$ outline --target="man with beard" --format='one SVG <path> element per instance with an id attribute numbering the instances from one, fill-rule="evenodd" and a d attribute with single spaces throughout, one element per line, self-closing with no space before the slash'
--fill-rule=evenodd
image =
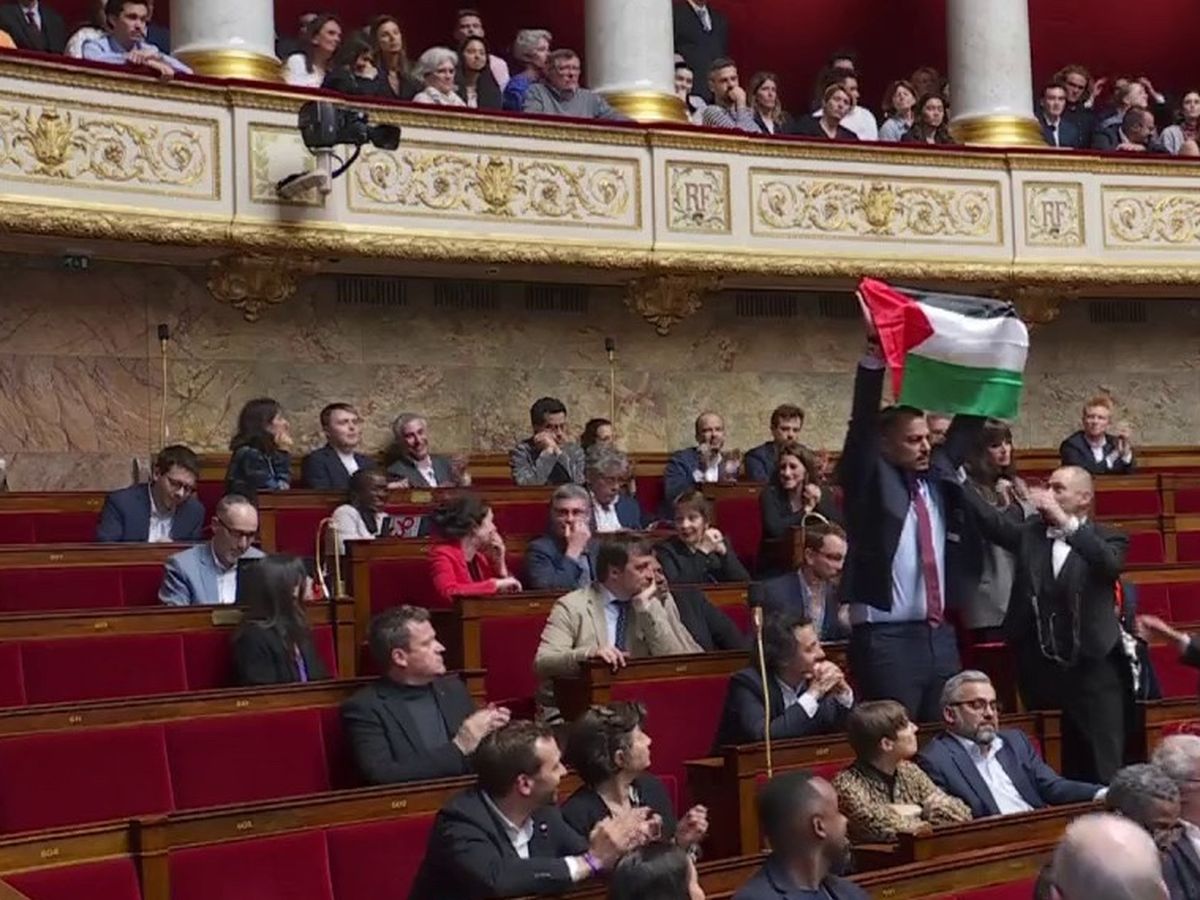
<path id="1" fill-rule="evenodd" d="M 999 729 L 996 691 L 985 673 L 967 669 L 948 680 L 943 691 L 943 719 L 947 730 L 931 740 L 918 757 L 918 763 L 939 787 L 967 803 L 974 818 L 1019 813 L 1040 808 L 1101 799 L 1106 791 L 1102 786 L 1063 778 L 1042 760 L 1028 736 L 1018 729 Z"/>
<path id="2" fill-rule="evenodd" d="M 760 870 L 734 895 L 733 900 L 778 900 L 785 897 L 789 900 L 868 900 L 869 895 L 860 887 L 838 876 L 848 866 L 850 854 L 846 817 L 839 811 L 837 794 L 829 781 L 802 771 L 792 771 L 775 777 L 759 792 L 758 813 L 762 830 L 770 843 L 772 852 Z"/>

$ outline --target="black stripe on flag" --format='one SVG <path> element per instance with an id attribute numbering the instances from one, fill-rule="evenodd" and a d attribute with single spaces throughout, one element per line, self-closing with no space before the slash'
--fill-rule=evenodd
<path id="1" fill-rule="evenodd" d="M 985 319 L 1007 317 L 1017 317 L 1018 314 L 1012 302 L 984 297 L 948 293 L 932 292 L 909 288 L 889 285 L 894 290 L 905 295 L 915 302 L 926 303 L 945 310 L 969 317 Z"/>

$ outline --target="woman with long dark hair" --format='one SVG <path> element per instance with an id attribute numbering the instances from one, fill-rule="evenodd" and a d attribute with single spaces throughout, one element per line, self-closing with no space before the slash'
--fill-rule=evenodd
<path id="1" fill-rule="evenodd" d="M 1167 152 L 1173 155 L 1196 156 L 1200 155 L 1200 90 L 1189 90 L 1182 98 L 1176 123 L 1164 129 L 1159 140 Z"/>
<path id="2" fill-rule="evenodd" d="M 304 608 L 311 583 L 303 562 L 294 556 L 279 553 L 243 563 L 238 573 L 237 604 L 244 609 L 243 619 L 233 636 L 233 655 L 236 683 L 242 686 L 297 683 L 328 679 L 330 676 L 321 657 L 315 651 Z"/>
<path id="3" fill-rule="evenodd" d="M 777 133 L 783 133 L 790 118 L 784 108 L 779 94 L 778 79 L 773 72 L 761 71 L 753 75 L 749 84 L 749 100 L 754 110 L 754 119 L 763 134 L 773 135 Z"/>
<path id="4" fill-rule="evenodd" d="M 280 404 L 272 398 L 257 398 L 246 403 L 239 413 L 237 431 L 230 443 L 232 454 L 226 474 L 226 493 L 243 495 L 253 502 L 259 492 L 286 490 L 290 487 L 290 449 L 293 443 L 290 430 L 290 424 L 284 416 Z"/>
<path id="5" fill-rule="evenodd" d="M 293 86 L 320 87 L 333 67 L 333 60 L 342 42 L 342 27 L 336 15 L 325 13 L 315 16 L 304 32 L 306 42 L 302 50 L 288 57 L 283 66 L 283 76 L 286 83 Z"/>
<path id="6" fill-rule="evenodd" d="M 432 515 L 434 531 L 441 540 L 429 549 L 431 577 L 435 591 L 446 603 L 452 603 L 455 596 L 484 595 L 522 590 L 520 580 L 509 575 L 504 540 L 496 528 L 490 506 L 477 495 L 466 494 L 449 499 L 438 507 Z"/>
<path id="7" fill-rule="evenodd" d="M 652 843 L 636 849 L 625 855 L 617 865 L 609 881 L 608 900 L 705 900 L 706 896 L 700 885 L 694 863 L 690 855 L 675 845 L 663 843 Z"/>
<path id="8" fill-rule="evenodd" d="M 501 109 L 503 96 L 490 67 L 490 54 L 485 40 L 478 36 L 472 36 L 464 40 L 458 49 L 459 64 L 456 71 L 457 91 L 468 107 L 482 109 Z"/>
<path id="9" fill-rule="evenodd" d="M 370 37 L 373 47 L 381 95 L 402 100 L 411 100 L 424 86 L 413 77 L 405 48 L 404 36 L 399 22 L 394 16 L 382 15 L 373 20 L 370 26 Z"/>
<path id="10" fill-rule="evenodd" d="M 778 451 L 778 462 L 770 483 L 759 495 L 760 508 L 764 540 L 777 539 L 787 536 L 793 528 L 800 527 L 810 518 L 840 523 L 841 516 L 829 493 L 820 487 L 820 464 L 812 451 L 796 443 L 788 443 Z"/>
<path id="11" fill-rule="evenodd" d="M 883 97 L 882 110 L 887 118 L 880 127 L 879 140 L 887 142 L 899 142 L 914 122 L 917 99 L 916 90 L 911 83 L 905 80 L 896 80 L 889 85 Z"/>
<path id="12" fill-rule="evenodd" d="M 947 121 L 947 112 L 945 100 L 941 95 L 926 94 L 919 99 L 914 115 L 913 123 L 901 139 L 901 143 L 920 143 L 946 145 L 957 143 L 951 134 Z"/>
<path id="13" fill-rule="evenodd" d="M 322 86 L 326 89 L 346 94 L 372 96 L 385 96 L 379 76 L 379 71 L 374 62 L 374 53 L 371 45 L 361 34 L 353 33 L 343 42 L 334 58 L 332 68 L 326 76 Z"/>

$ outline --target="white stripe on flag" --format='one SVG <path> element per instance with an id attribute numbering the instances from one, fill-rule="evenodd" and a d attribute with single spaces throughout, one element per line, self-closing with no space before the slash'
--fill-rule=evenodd
<path id="1" fill-rule="evenodd" d="M 910 353 L 956 365 L 1022 372 L 1025 366 L 1028 350 L 1028 332 L 1023 322 L 1018 317 L 977 318 L 969 317 L 928 304 L 919 304 L 920 309 L 927 317 L 934 331 L 928 339 L 909 349 Z"/>

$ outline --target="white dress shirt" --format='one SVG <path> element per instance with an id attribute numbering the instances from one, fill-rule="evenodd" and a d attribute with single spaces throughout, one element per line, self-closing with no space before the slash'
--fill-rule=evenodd
<path id="1" fill-rule="evenodd" d="M 358 471 L 360 467 L 355 456 L 354 452 L 345 453 L 339 450 L 335 450 L 336 453 L 343 466 L 349 475 L 353 475 Z"/>
<path id="2" fill-rule="evenodd" d="M 1065 562 L 1072 551 L 1070 546 L 1065 539 L 1075 533 L 1082 523 L 1080 519 L 1072 516 L 1062 528 L 1047 528 L 1047 537 L 1053 540 L 1052 551 L 1052 570 L 1054 577 L 1058 577 Z"/>
<path id="3" fill-rule="evenodd" d="M 150 510 L 148 536 L 148 543 L 166 543 L 171 542 L 171 529 L 173 518 L 173 512 L 163 512 L 158 509 L 152 487 L 148 484 L 147 488 L 150 499 Z"/>
<path id="4" fill-rule="evenodd" d="M 856 105 L 840 120 L 839 124 L 856 135 L 861 141 L 877 141 L 879 137 L 879 128 L 877 120 L 871 111 L 863 107 Z M 820 118 L 823 113 L 823 109 L 818 109 L 812 113 L 813 118 Z"/>
<path id="5" fill-rule="evenodd" d="M 693 481 L 697 483 L 716 483 L 721 481 L 722 459 L 721 454 L 717 454 L 714 461 L 708 465 L 706 469 L 698 469 L 693 472 Z"/>
<path id="6" fill-rule="evenodd" d="M 594 532 L 599 533 L 610 533 L 623 530 L 616 509 L 616 498 L 606 507 L 601 504 L 593 498 L 593 512 L 595 523 Z"/>
<path id="7" fill-rule="evenodd" d="M 481 792 L 484 802 L 499 819 L 506 836 L 519 858 L 527 860 L 531 857 L 529 847 L 534 833 L 534 821 L 531 815 L 522 827 L 518 827 L 509 820 L 486 792 Z M 573 881 L 582 881 L 589 873 L 589 868 L 580 860 L 574 857 L 564 857 Z"/>
<path id="8" fill-rule="evenodd" d="M 236 602 L 237 584 L 237 565 L 225 569 L 214 553 L 213 559 L 218 571 L 217 579 L 218 605 L 231 605 Z"/>
<path id="9" fill-rule="evenodd" d="M 1030 811 L 1034 808 L 1022 797 L 998 759 L 998 754 L 1005 744 L 1003 740 L 998 734 L 987 748 L 973 741 L 958 735 L 952 735 L 963 746 L 981 778 L 993 797 L 1000 814 L 1005 815 Z"/>
<path id="10" fill-rule="evenodd" d="M 712 23 L 711 12 L 708 7 L 706 0 L 702 4 L 695 1 L 697 0 L 689 0 L 689 3 L 697 15 L 705 32 L 710 32 L 712 29 Z"/>
<path id="11" fill-rule="evenodd" d="M 33 26 L 40 30 L 42 27 L 42 21 L 40 13 L 40 5 L 37 1 L 30 5 L 22 4 L 19 5 L 20 12 L 23 18 L 28 22 L 32 13 Z"/>
<path id="12" fill-rule="evenodd" d="M 802 691 L 793 688 L 781 679 L 777 678 L 777 683 L 781 690 L 783 701 L 783 712 L 795 705 L 799 704 L 810 718 L 814 717 L 818 710 L 821 698 L 813 691 L 807 688 Z M 842 691 L 833 695 L 838 703 L 850 709 L 854 703 L 854 696 L 851 688 L 847 687 Z"/>
<path id="13" fill-rule="evenodd" d="M 413 464 L 416 469 L 422 476 L 430 487 L 439 487 L 432 456 L 426 456 L 425 459 L 420 461 L 414 460 Z"/>
<path id="14" fill-rule="evenodd" d="M 1095 463 L 1104 463 L 1108 468 L 1112 468 L 1115 463 L 1120 460 L 1127 464 L 1132 462 L 1133 455 L 1131 450 L 1122 455 L 1116 449 L 1106 454 L 1105 451 L 1105 441 L 1102 439 L 1099 445 L 1093 443 L 1088 439 L 1088 445 Z"/>

